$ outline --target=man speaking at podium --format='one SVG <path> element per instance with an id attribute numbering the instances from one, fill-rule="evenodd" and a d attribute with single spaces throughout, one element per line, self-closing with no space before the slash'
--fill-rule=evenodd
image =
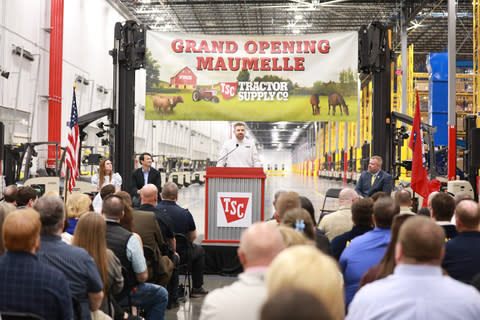
<path id="1" fill-rule="evenodd" d="M 234 124 L 234 133 L 235 137 L 225 142 L 221 150 L 217 163 L 217 167 L 263 167 L 259 159 L 256 147 L 253 141 L 245 138 L 245 124 L 240 122 Z"/>

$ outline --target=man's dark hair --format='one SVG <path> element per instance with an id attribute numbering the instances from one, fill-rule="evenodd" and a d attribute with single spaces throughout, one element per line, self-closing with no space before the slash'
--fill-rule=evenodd
<path id="1" fill-rule="evenodd" d="M 38 194 L 36 190 L 30 186 L 23 186 L 18 189 L 16 200 L 17 202 L 17 206 L 26 206 L 30 200 L 35 200 L 38 196 Z"/>
<path id="2" fill-rule="evenodd" d="M 65 218 L 65 209 L 63 201 L 60 197 L 51 195 L 52 196 L 44 196 L 38 199 L 35 203 L 33 207 L 40 214 L 40 218 L 42 225 L 41 232 L 47 234 L 53 235 L 57 233 L 60 229 Z"/>
<path id="3" fill-rule="evenodd" d="M 410 206 L 411 204 L 411 192 L 405 189 L 401 189 L 403 190 L 398 190 L 395 194 L 395 200 L 399 206 Z"/>
<path id="4" fill-rule="evenodd" d="M 315 215 L 315 211 L 312 203 L 308 198 L 303 196 L 299 196 L 299 197 L 301 204 L 301 208 L 305 209 L 310 215 L 314 224 L 315 224 L 316 220 Z"/>
<path id="5" fill-rule="evenodd" d="M 443 192 L 439 192 L 432 198 L 431 205 L 433 212 L 435 220 L 440 221 L 451 221 L 452 218 L 455 211 L 455 199 L 447 193 Z"/>
<path id="6" fill-rule="evenodd" d="M 106 198 L 108 195 L 113 194 L 114 194 L 116 190 L 114 185 L 109 184 L 104 186 L 103 186 L 100 191 L 100 196 L 102 200 Z"/>
<path id="7" fill-rule="evenodd" d="M 4 191 L 4 198 L 5 202 L 11 203 L 15 203 L 13 202 L 17 201 L 17 197 L 18 189 L 16 185 L 10 185 L 6 187 Z"/>
<path id="8" fill-rule="evenodd" d="M 153 158 L 151 154 L 147 152 L 142 153 L 139 157 L 139 160 L 141 164 L 142 164 L 142 163 L 144 160 L 145 155 L 147 155 L 151 157 L 152 158 Z"/>
<path id="9" fill-rule="evenodd" d="M 391 228 L 392 223 L 395 215 L 399 214 L 400 209 L 397 203 L 390 197 L 382 197 L 377 200 L 374 204 L 373 209 L 373 214 L 375 218 L 376 227 L 388 229 Z"/>
<path id="10" fill-rule="evenodd" d="M 373 211 L 373 207 L 374 201 L 370 198 L 361 198 L 363 199 L 358 199 L 352 204 L 351 209 L 353 221 L 356 226 L 372 226 L 372 220 L 371 216 Z"/>
<path id="11" fill-rule="evenodd" d="M 106 197 L 103 201 L 102 210 L 103 215 L 107 218 L 110 219 L 119 220 L 121 217 L 124 210 L 123 198 L 117 195 L 113 194 L 111 194 Z"/>

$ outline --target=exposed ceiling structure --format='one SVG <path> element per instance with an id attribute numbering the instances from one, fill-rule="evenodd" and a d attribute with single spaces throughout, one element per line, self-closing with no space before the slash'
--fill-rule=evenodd
<path id="1" fill-rule="evenodd" d="M 392 31 L 392 45 L 396 54 L 400 52 L 400 38 L 402 22 L 406 26 L 408 34 L 408 45 L 414 44 L 415 60 L 416 65 L 425 63 L 425 56 L 430 52 L 439 52 L 446 51 L 448 40 L 447 24 L 448 16 L 448 0 L 276 0 L 130 0 L 118 0 L 142 23 L 150 29 L 171 32 L 210 34 L 266 35 L 271 34 L 305 34 L 350 31 L 358 31 L 361 25 L 367 25 L 374 21 L 378 21 L 390 27 Z M 473 53 L 473 15 L 472 0 L 457 0 L 456 40 L 457 60 L 471 60 Z M 249 126 L 259 142 L 266 148 L 274 149 L 278 146 L 263 136 L 269 136 L 265 132 L 272 129 L 275 124 L 254 122 L 255 126 Z M 285 135 L 293 132 L 286 129 Z M 304 134 L 300 134 L 297 139 L 301 139 Z M 283 141 L 290 141 L 285 137 Z"/>

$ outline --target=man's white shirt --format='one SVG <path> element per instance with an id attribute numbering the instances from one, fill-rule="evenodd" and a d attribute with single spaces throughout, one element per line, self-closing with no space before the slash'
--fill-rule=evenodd
<path id="1" fill-rule="evenodd" d="M 263 167 L 259 159 L 258 152 L 255 145 L 253 141 L 245 138 L 241 141 L 237 141 L 236 137 L 225 142 L 221 150 L 216 167 Z"/>

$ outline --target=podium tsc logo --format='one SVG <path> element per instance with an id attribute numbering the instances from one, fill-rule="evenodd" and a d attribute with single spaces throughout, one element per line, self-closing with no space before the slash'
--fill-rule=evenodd
<path id="1" fill-rule="evenodd" d="M 227 223 L 230 223 L 235 221 L 242 220 L 245 216 L 247 205 L 248 205 L 249 197 L 220 197 L 221 202 L 222 206 L 226 219 Z"/>

